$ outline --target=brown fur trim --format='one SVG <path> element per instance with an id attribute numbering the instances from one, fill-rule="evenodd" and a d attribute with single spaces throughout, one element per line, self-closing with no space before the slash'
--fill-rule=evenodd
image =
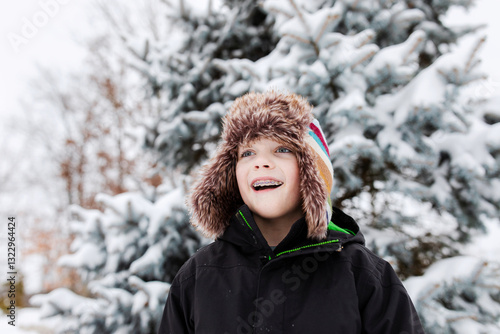
<path id="1" fill-rule="evenodd" d="M 303 141 L 309 130 L 309 124 L 313 121 L 312 107 L 305 99 L 293 94 L 287 94 L 271 91 L 263 94 L 250 93 L 235 100 L 229 111 L 223 119 L 223 127 L 222 140 L 213 158 L 201 169 L 198 177 L 193 185 L 187 201 L 192 217 L 192 224 L 202 231 L 206 236 L 214 238 L 221 236 L 228 224 L 230 218 L 243 203 L 238 189 L 235 170 L 238 146 L 262 137 L 269 138 L 291 145 L 297 153 L 297 158 L 301 180 L 301 192 L 303 211 L 306 215 L 306 220 L 308 227 L 308 236 L 318 240 L 325 238 L 327 229 L 326 206 L 327 198 L 326 187 L 318 172 L 314 158 L 314 151 Z"/>
<path id="2" fill-rule="evenodd" d="M 310 147 L 306 145 L 304 145 L 302 153 L 298 158 L 301 181 L 301 194 L 303 202 L 303 210 L 306 214 L 306 220 L 308 227 L 308 237 L 318 240 L 324 239 L 326 235 L 328 223 L 326 214 L 327 210 L 326 205 L 328 196 L 324 182 L 320 176 L 313 157 L 314 153 Z"/>
<path id="3" fill-rule="evenodd" d="M 230 217 L 238 207 L 243 204 L 238 188 L 236 178 L 235 167 L 237 156 L 233 156 L 230 149 L 225 144 L 221 144 L 216 154 L 201 170 L 198 179 L 192 187 L 192 190 L 188 197 L 187 203 L 192 216 L 192 224 L 206 236 L 213 238 L 220 236 L 228 225 Z"/>

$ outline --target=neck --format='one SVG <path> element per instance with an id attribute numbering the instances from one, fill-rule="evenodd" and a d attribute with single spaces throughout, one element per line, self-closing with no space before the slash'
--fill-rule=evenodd
<path id="1" fill-rule="evenodd" d="M 278 245 L 286 236 L 289 232 L 291 227 L 297 220 L 301 218 L 301 215 L 296 215 L 292 217 L 283 217 L 272 219 L 267 219 L 254 214 L 254 219 L 262 234 L 266 240 L 269 246 L 273 247 Z"/>

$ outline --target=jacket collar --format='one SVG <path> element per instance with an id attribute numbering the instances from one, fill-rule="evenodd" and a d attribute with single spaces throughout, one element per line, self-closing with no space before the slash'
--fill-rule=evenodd
<path id="1" fill-rule="evenodd" d="M 348 243 L 359 243 L 364 245 L 365 240 L 355 220 L 337 208 L 333 208 L 332 222 L 330 222 L 325 240 L 319 242 L 307 238 L 307 225 L 305 218 L 301 218 L 293 224 L 289 232 L 286 236 L 276 247 L 273 252 L 258 227 L 248 206 L 242 205 L 232 217 L 229 224 L 224 233 L 219 239 L 236 245 L 244 253 L 256 253 L 259 255 L 268 255 L 279 256 L 287 254 L 302 254 L 311 251 L 316 251 L 321 248 L 339 250 Z M 332 248 L 333 243 L 335 247 Z"/>

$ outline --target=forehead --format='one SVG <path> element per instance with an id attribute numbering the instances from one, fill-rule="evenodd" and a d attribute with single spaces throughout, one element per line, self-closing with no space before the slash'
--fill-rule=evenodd
<path id="1" fill-rule="evenodd" d="M 265 145 L 273 146 L 282 145 L 286 145 L 286 143 L 282 141 L 281 142 L 278 138 L 270 137 L 260 137 L 249 140 L 247 140 L 242 143 L 238 145 L 238 149 L 248 148 L 251 147 Z"/>

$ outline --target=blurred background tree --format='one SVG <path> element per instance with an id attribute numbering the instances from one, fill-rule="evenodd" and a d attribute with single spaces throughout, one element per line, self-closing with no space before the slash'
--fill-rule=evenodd
<path id="1" fill-rule="evenodd" d="M 63 76 L 54 69 L 40 67 L 39 74 L 32 82 L 30 91 L 36 99 L 36 105 L 25 104 L 26 110 L 30 110 L 30 117 L 17 127 L 28 135 L 29 141 L 26 145 L 26 151 L 44 159 L 33 159 L 25 172 L 26 178 L 32 187 L 39 186 L 51 197 L 52 207 L 46 209 L 44 217 L 37 217 L 35 212 L 20 213 L 30 228 L 20 230 L 26 237 L 27 243 L 23 248 L 25 256 L 42 255 L 43 260 L 40 289 L 49 291 L 62 285 L 85 294 L 86 285 L 81 283 L 78 274 L 73 270 L 53 266 L 60 256 L 68 253 L 73 239 L 67 223 L 70 218 L 67 206 L 76 205 L 88 209 L 103 209 L 94 199 L 100 193 L 114 195 L 151 186 L 155 187 L 163 182 L 154 157 L 143 150 L 136 143 L 137 125 L 154 111 L 144 98 L 128 93 L 138 90 L 133 88 L 138 79 L 120 59 L 107 57 L 110 52 L 110 40 L 105 37 L 99 37 L 88 43 L 89 54 L 82 72 Z M 45 169 L 40 169 L 41 160 Z"/>

